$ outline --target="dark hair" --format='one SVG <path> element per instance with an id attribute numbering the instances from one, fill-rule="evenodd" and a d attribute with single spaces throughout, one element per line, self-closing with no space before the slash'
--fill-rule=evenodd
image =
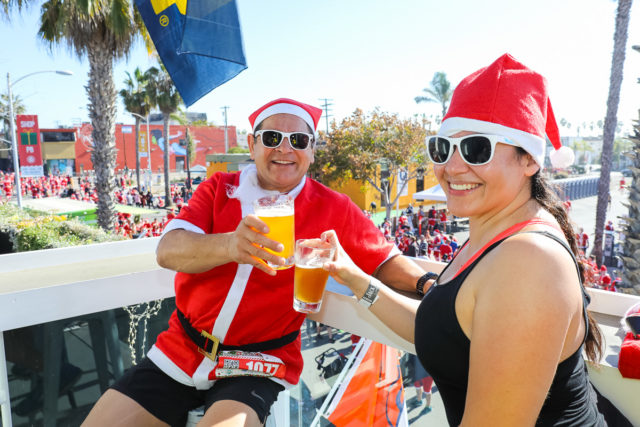
<path id="1" fill-rule="evenodd" d="M 571 249 L 576 258 L 579 259 L 579 252 L 575 233 L 563 204 L 555 191 L 542 175 L 540 169 L 531 177 L 531 197 L 537 201 L 545 210 L 552 214 L 560 226 Z M 602 335 L 598 325 L 589 312 L 587 310 L 588 323 L 587 328 L 588 330 L 585 342 L 585 349 L 588 360 L 597 364 L 602 356 L 603 352 L 602 348 L 603 342 Z M 583 263 L 578 262 L 581 283 L 584 283 L 585 276 Z M 522 156 L 528 153 L 520 147 L 516 147 L 518 155 Z"/>

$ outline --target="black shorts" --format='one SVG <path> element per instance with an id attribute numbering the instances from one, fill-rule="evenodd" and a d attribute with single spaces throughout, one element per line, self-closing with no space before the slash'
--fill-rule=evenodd
<path id="1" fill-rule="evenodd" d="M 221 400 L 232 400 L 246 404 L 256 412 L 260 421 L 264 424 L 271 408 L 283 386 L 267 378 L 249 376 L 229 378 L 217 380 L 209 390 L 198 390 L 194 387 L 185 385 L 176 381 L 164 373 L 149 359 L 145 358 L 138 364 L 127 370 L 121 378 L 110 387 L 131 398 L 156 417 L 172 426 L 185 427 L 189 411 L 204 405 L 205 411 L 215 402 Z"/>

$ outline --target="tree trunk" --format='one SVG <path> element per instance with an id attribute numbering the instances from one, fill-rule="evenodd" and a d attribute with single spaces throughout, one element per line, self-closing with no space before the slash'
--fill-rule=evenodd
<path id="1" fill-rule="evenodd" d="M 113 79 L 113 64 L 112 51 L 96 41 L 87 51 L 90 66 L 89 79 L 86 89 L 89 101 L 88 110 L 93 129 L 92 132 L 93 148 L 91 152 L 91 157 L 95 174 L 95 183 L 98 197 L 97 216 L 98 225 L 106 231 L 112 231 L 115 218 L 115 207 L 113 199 L 113 193 L 115 186 L 115 177 L 114 173 L 116 157 L 115 142 L 116 91 Z"/>
<path id="2" fill-rule="evenodd" d="M 621 84 L 622 83 L 626 44 L 628 36 L 628 29 L 630 10 L 633 0 L 618 0 L 614 38 L 614 48 L 612 59 L 609 93 L 607 103 L 607 110 L 604 127 L 600 178 L 598 186 L 598 195 L 596 211 L 596 219 L 594 245 L 592 251 L 598 265 L 602 264 L 603 232 L 610 193 L 610 174 L 614 139 L 617 122 L 617 111 L 619 103 Z"/>
<path id="3" fill-rule="evenodd" d="M 164 124 L 164 151 L 163 155 L 164 163 L 164 172 L 165 194 L 165 205 L 167 208 L 173 205 L 172 204 L 170 190 L 169 165 L 169 152 L 170 148 L 169 135 L 169 122 L 170 118 L 169 114 L 164 114 L 163 120 Z"/>
<path id="4" fill-rule="evenodd" d="M 186 150 L 186 157 L 187 179 L 187 183 L 186 188 L 189 189 L 191 188 L 191 181 L 190 168 L 191 158 L 190 160 L 191 154 L 191 136 L 189 128 L 187 126 L 186 131 L 186 142 L 185 146 Z"/>
<path id="5" fill-rule="evenodd" d="M 140 120 L 137 116 L 133 116 L 135 117 L 135 141 L 136 147 L 135 151 L 136 155 L 136 182 L 138 191 L 141 191 L 140 180 L 140 155 L 139 151 L 140 139 Z"/>
<path id="6" fill-rule="evenodd" d="M 389 192 L 390 194 L 389 184 L 387 180 L 386 184 L 383 184 L 383 190 L 385 190 L 381 193 L 385 204 L 386 218 L 390 219 L 391 221 L 391 212 L 392 206 L 390 203 Z"/>

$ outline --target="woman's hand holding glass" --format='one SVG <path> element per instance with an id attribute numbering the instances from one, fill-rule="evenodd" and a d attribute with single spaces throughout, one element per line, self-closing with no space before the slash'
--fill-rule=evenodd
<path id="1" fill-rule="evenodd" d="M 330 243 L 336 247 L 334 258 L 333 262 L 326 262 L 323 267 L 337 282 L 350 288 L 357 298 L 362 297 L 369 283 L 370 277 L 355 264 L 340 244 L 335 230 L 329 230 L 322 233 L 321 239 Z"/>
<path id="2" fill-rule="evenodd" d="M 277 272 L 264 261 L 268 261 L 275 265 L 284 265 L 285 259 L 267 251 L 266 248 L 276 252 L 281 252 L 284 248 L 282 244 L 265 236 L 269 231 L 269 227 L 255 215 L 246 215 L 240 222 L 235 231 L 229 234 L 229 239 L 226 246 L 228 255 L 231 261 L 241 264 L 250 264 L 270 275 L 275 276 Z"/>

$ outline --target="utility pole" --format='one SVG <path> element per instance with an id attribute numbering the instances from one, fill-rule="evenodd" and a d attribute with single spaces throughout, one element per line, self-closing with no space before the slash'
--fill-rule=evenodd
<path id="1" fill-rule="evenodd" d="M 328 102 L 333 100 L 332 99 L 322 98 L 319 99 L 325 102 L 322 106 L 324 111 L 326 126 L 326 133 L 328 136 L 329 132 L 329 128 L 328 121 L 329 117 L 333 117 L 329 114 L 330 112 L 329 107 L 333 105 L 334 104 Z"/>
<path id="2" fill-rule="evenodd" d="M 227 111 L 229 108 L 229 106 L 224 106 L 220 108 L 224 110 L 224 130 L 225 150 L 225 154 L 227 153 L 229 148 L 228 145 L 228 137 L 227 118 Z"/>

